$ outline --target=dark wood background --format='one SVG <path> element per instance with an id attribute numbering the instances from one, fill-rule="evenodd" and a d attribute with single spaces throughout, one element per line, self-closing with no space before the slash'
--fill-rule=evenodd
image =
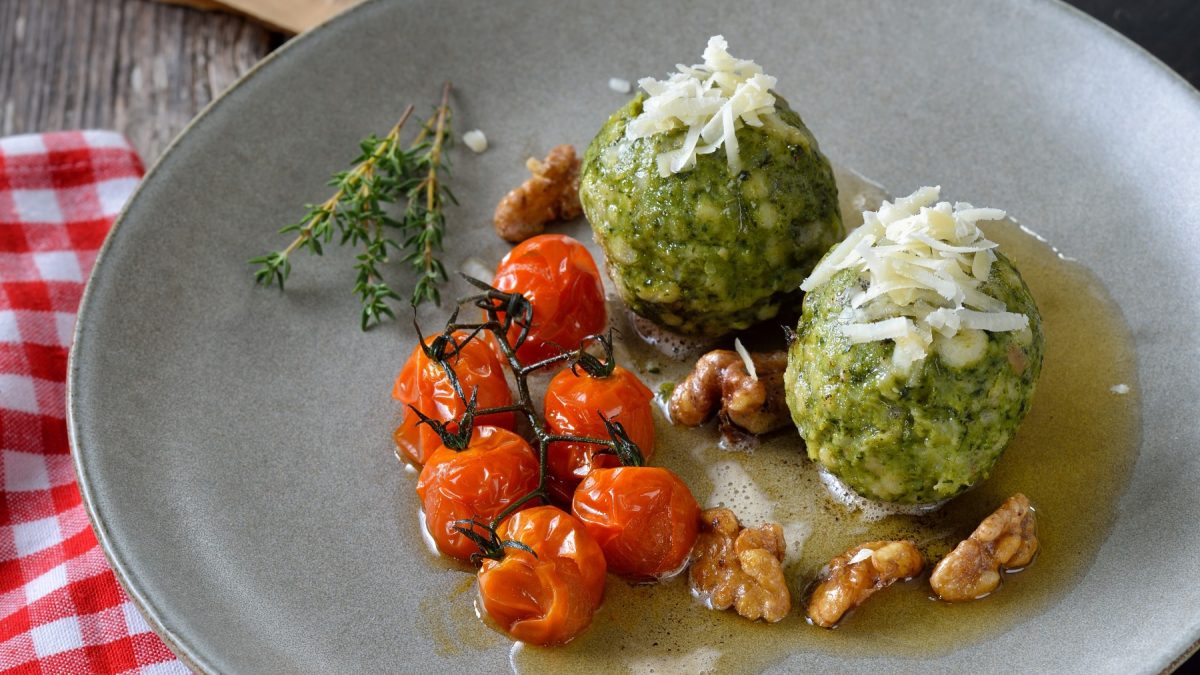
<path id="1" fill-rule="evenodd" d="M 0 135 L 75 128 L 110 128 L 126 133 L 149 165 L 196 113 L 286 38 L 240 17 L 205 12 L 143 0 L 0 0 Z M 1140 44 L 1200 88 L 1200 0 L 1068 0 L 1075 5 Z M 1192 672 L 1191 665 L 1200 669 L 1199 656 L 1182 665 L 1181 672 Z"/>
<path id="2" fill-rule="evenodd" d="M 124 131 L 149 165 L 197 112 L 285 39 L 243 18 L 156 3 L 149 0 L 0 0 L 0 135 L 77 128 L 106 128 Z"/>
<path id="3" fill-rule="evenodd" d="M 0 134 L 79 128 L 112 128 L 126 133 L 149 164 L 198 111 L 286 38 L 240 17 L 161 4 L 147 0 L 0 0 Z M 1195 85 L 1200 87 L 1200 0 L 1069 0 L 1077 6 L 1140 43 Z"/>

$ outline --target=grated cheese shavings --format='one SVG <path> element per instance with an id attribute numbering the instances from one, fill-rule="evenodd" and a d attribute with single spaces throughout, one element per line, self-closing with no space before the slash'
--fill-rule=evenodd
<path id="1" fill-rule="evenodd" d="M 614 77 L 609 79 L 608 84 L 609 88 L 614 91 L 619 93 L 628 94 L 632 89 L 630 81 L 620 78 Z"/>
<path id="2" fill-rule="evenodd" d="M 649 94 L 643 105 L 643 112 L 629 123 L 625 132 L 629 139 L 639 139 L 678 129 L 687 129 L 682 144 L 675 150 L 661 153 L 657 158 L 659 175 L 663 177 L 689 170 L 695 166 L 697 157 L 724 147 L 729 168 L 735 172 L 741 169 L 736 130 L 744 125 L 759 127 L 775 112 L 775 98 L 770 91 L 776 85 L 777 79 L 768 75 L 752 60 L 737 59 L 727 52 L 728 45 L 722 35 L 710 37 L 703 55 L 704 63 L 691 66 L 677 65 L 677 72 L 662 81 L 649 77 L 640 79 L 638 85 Z"/>
<path id="3" fill-rule="evenodd" d="M 484 133 L 478 129 L 465 132 L 462 137 L 463 143 L 470 149 L 477 154 L 485 151 L 488 147 L 488 142 Z"/>
<path id="4" fill-rule="evenodd" d="M 753 381 L 758 381 L 758 378 L 755 366 L 751 357 L 739 338 L 735 338 L 734 343 L 735 350 L 743 361 L 747 372 L 751 377 Z"/>
<path id="5" fill-rule="evenodd" d="M 850 559 L 847 564 L 851 565 L 859 563 L 872 557 L 874 552 L 871 548 L 863 548 Z"/>
<path id="6" fill-rule="evenodd" d="M 980 330 L 992 332 L 1021 331 L 1029 326 L 1029 316 L 1008 311 L 1003 302 L 978 290 L 990 273 L 997 244 L 986 239 L 977 225 L 978 221 L 1002 219 L 1006 212 L 997 209 L 977 208 L 965 203 L 937 202 L 941 187 L 922 187 L 910 196 L 883 203 L 877 211 L 864 211 L 864 224 L 851 233 L 827 255 L 800 287 L 807 292 L 823 285 L 842 269 L 856 269 L 868 283 L 866 289 L 855 294 L 840 318 L 839 331 L 853 343 L 894 340 L 893 365 L 905 373 L 930 353 L 935 332 L 952 339 L 960 330 Z"/>

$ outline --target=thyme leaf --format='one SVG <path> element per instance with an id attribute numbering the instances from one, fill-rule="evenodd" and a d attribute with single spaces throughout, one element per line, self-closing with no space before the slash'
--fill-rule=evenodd
<path id="1" fill-rule="evenodd" d="M 280 234 L 296 234 L 286 248 L 250 259 L 249 264 L 256 265 L 255 282 L 268 287 L 277 283 L 282 291 L 292 270 L 291 255 L 302 249 L 321 257 L 330 243 L 358 248 L 353 267 L 356 274 L 353 289 L 361 304 L 360 327 L 364 330 L 395 315 L 390 302 L 404 298 L 384 280 L 380 269 L 389 261 L 391 252 L 402 252 L 419 274 L 409 297 L 413 307 L 429 300 L 440 305 L 439 285 L 448 278 L 438 254 L 444 249 L 445 205 L 457 203 L 444 181 L 451 175 L 446 152 L 451 140 L 449 96 L 452 86 L 446 82 L 439 105 L 407 147 L 401 141 L 401 132 L 415 108 L 408 106 L 395 126 L 382 138 L 372 135 L 360 142 L 359 155 L 353 160 L 351 169 L 334 174 L 329 184 L 336 192 L 322 203 L 306 205 L 307 213 L 302 219 L 281 229 Z M 391 216 L 391 205 L 405 204 L 400 218 Z M 392 230 L 400 233 L 394 240 L 389 234 Z"/>

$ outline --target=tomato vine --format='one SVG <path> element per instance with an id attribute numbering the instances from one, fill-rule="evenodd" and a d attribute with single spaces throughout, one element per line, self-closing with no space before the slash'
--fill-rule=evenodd
<path id="1" fill-rule="evenodd" d="M 471 556 L 476 564 L 484 558 L 501 559 L 505 548 L 518 548 L 534 553 L 520 542 L 502 541 L 497 534 L 497 527 L 510 515 L 534 500 L 551 501 L 547 486 L 549 444 L 557 442 L 583 443 L 598 446 L 597 454 L 614 454 L 627 466 L 642 466 L 644 454 L 631 439 L 620 422 L 612 420 L 598 412 L 609 435 L 608 439 L 551 433 L 545 420 L 535 408 L 527 379 L 532 373 L 566 364 L 576 373 L 581 369 L 589 376 L 597 378 L 609 377 L 617 366 L 613 351 L 613 333 L 585 335 L 576 348 L 527 364 L 522 363 L 516 353 L 528 338 L 533 319 L 534 306 L 522 294 L 501 291 L 478 279 L 464 275 L 465 279 L 481 292 L 459 300 L 442 332 L 431 340 L 420 339 L 422 352 L 443 370 L 455 393 L 465 405 L 465 412 L 456 420 L 436 421 L 410 404 L 411 411 L 436 432 L 443 445 L 452 450 L 465 450 L 470 443 L 476 418 L 499 413 L 517 413 L 524 416 L 534 437 L 539 466 L 538 487 L 510 503 L 488 523 L 472 519 L 457 521 L 454 528 L 480 547 L 480 552 Z M 493 337 L 516 384 L 515 403 L 479 409 L 475 389 L 466 394 L 451 362 L 467 344 L 486 335 Z M 482 310 L 484 320 L 477 322 L 460 321 L 459 316 L 464 306 Z M 414 326 L 419 336 L 424 335 L 414 316 Z M 514 326 L 517 330 L 515 339 L 509 339 Z M 598 349 L 602 356 L 592 353 Z"/>

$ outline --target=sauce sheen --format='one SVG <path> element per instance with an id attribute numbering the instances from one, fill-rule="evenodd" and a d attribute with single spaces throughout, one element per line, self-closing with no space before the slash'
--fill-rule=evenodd
<path id="1" fill-rule="evenodd" d="M 751 623 L 732 612 L 707 610 L 689 593 L 687 573 L 659 585 L 632 585 L 610 574 L 604 602 L 589 629 L 566 647 L 512 649 L 510 663 L 515 672 L 757 672 L 776 666 L 792 654 L 809 652 L 848 658 L 888 656 L 934 657 L 984 641 L 1042 613 L 1079 584 L 1106 538 L 1140 447 L 1141 405 L 1132 337 L 1119 309 L 1094 275 L 1012 221 L 984 224 L 984 231 L 1017 266 L 1041 311 L 1046 338 L 1045 362 L 1030 412 L 989 478 L 929 515 L 864 513 L 831 496 L 794 427 L 769 435 L 752 450 L 723 448 L 713 423 L 694 429 L 673 426 L 656 405 L 656 449 L 653 464 L 670 468 L 685 480 L 703 507 L 729 506 L 748 527 L 768 519 L 783 525 L 788 547 L 785 569 L 793 597 L 793 612 L 778 624 Z M 1037 511 L 1040 552 L 1028 570 L 1005 575 L 1000 589 L 980 601 L 953 605 L 934 600 L 927 578 L 932 565 L 1014 492 L 1025 492 Z M 825 562 L 863 540 L 905 538 L 916 541 L 927 561 L 923 575 L 877 593 L 832 631 L 808 625 L 804 618 L 806 591 Z M 494 642 L 498 636 L 484 628 L 466 606 L 474 594 L 449 580 L 431 589 L 431 600 L 422 603 L 422 616 L 442 654 L 455 651 L 448 639 L 468 646 Z M 685 378 L 694 360 L 676 361 L 639 338 L 625 311 L 614 307 L 609 313 L 622 338 L 618 343 L 617 362 L 637 373 L 652 391 Z M 849 171 L 837 170 L 843 217 L 848 231 L 861 224 L 861 209 L 874 209 L 886 195 L 880 189 Z M 773 324 L 741 337 L 751 349 L 782 348 L 782 331 L 775 337 Z M 1114 393 L 1113 386 L 1128 385 L 1128 394 Z"/>

